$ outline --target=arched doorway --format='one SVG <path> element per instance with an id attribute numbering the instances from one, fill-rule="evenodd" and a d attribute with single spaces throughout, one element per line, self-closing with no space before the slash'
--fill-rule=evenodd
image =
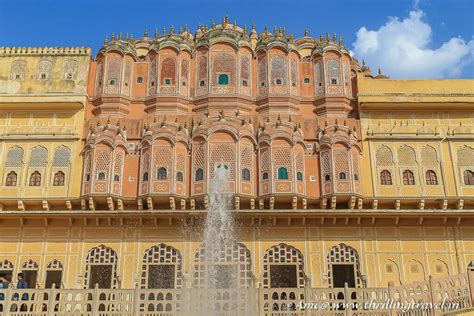
<path id="1" fill-rule="evenodd" d="M 358 252 L 353 248 L 340 242 L 339 245 L 332 247 L 329 251 L 327 256 L 328 268 L 328 277 L 329 287 L 338 288 L 342 288 L 346 282 L 350 288 L 362 287 Z"/>
<path id="2" fill-rule="evenodd" d="M 14 267 L 12 263 L 6 259 L 5 259 L 1 262 L 0 263 L 0 274 L 4 275 L 5 279 L 9 282 L 12 282 L 13 271 Z"/>
<path id="3" fill-rule="evenodd" d="M 142 261 L 141 288 L 156 289 L 161 289 L 182 288 L 182 258 L 180 252 L 175 248 L 162 243 L 146 250 Z"/>
<path id="4" fill-rule="evenodd" d="M 250 287 L 252 283 L 251 260 L 251 254 L 247 247 L 241 243 L 233 241 L 228 244 L 225 249 L 218 249 L 214 244 L 208 245 L 206 249 L 202 244 L 195 255 L 194 287 L 201 288 L 246 288 Z M 206 253 L 212 253 L 212 262 Z M 208 284 L 210 279 L 213 280 L 212 284 Z M 213 275 L 211 279 L 210 275 Z"/>
<path id="5" fill-rule="evenodd" d="M 54 283 L 54 288 L 61 288 L 62 283 L 63 267 L 62 263 L 55 259 L 47 264 L 46 275 L 45 288 L 52 288 Z"/>
<path id="6" fill-rule="evenodd" d="M 117 268 L 118 258 L 116 252 L 111 248 L 101 244 L 100 246 L 92 248 L 88 253 L 86 260 L 86 270 L 84 274 L 85 284 L 85 288 L 94 288 L 96 283 L 100 289 L 118 288 Z"/>
<path id="7" fill-rule="evenodd" d="M 34 261 L 30 259 L 29 260 L 24 263 L 23 263 L 21 272 L 24 274 L 24 278 L 28 284 L 28 288 L 35 289 L 37 284 L 38 270 L 38 264 Z"/>
<path id="8" fill-rule="evenodd" d="M 299 250 L 292 246 L 282 243 L 268 249 L 265 254 L 263 260 L 263 288 L 301 288 L 305 286 L 305 277 L 303 260 L 303 256 Z"/>

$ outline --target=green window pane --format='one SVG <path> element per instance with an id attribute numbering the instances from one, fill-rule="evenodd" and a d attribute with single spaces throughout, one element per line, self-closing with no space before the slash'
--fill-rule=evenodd
<path id="1" fill-rule="evenodd" d="M 221 85 L 228 85 L 229 81 L 228 75 L 226 74 L 220 74 L 218 78 L 218 84 Z"/>

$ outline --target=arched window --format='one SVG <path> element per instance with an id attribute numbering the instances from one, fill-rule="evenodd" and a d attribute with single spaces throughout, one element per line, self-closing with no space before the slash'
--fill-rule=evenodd
<path id="1" fill-rule="evenodd" d="M 40 186 L 41 184 L 41 175 L 38 171 L 34 171 L 31 175 L 30 177 L 29 186 Z"/>
<path id="2" fill-rule="evenodd" d="M 70 162 L 70 150 L 68 147 L 62 146 L 58 146 L 60 147 L 57 147 L 54 154 L 53 163 L 53 167 L 68 167 Z"/>
<path id="3" fill-rule="evenodd" d="M 24 60 L 16 60 L 12 62 L 11 66 L 10 79 L 15 80 L 24 80 L 26 75 L 27 69 L 27 62 Z"/>
<path id="4" fill-rule="evenodd" d="M 183 173 L 180 171 L 179 170 L 176 174 L 176 181 L 178 182 L 182 182 L 183 180 Z"/>
<path id="5" fill-rule="evenodd" d="M 301 172 L 297 172 L 296 177 L 298 182 L 299 181 L 303 181 L 303 173 Z"/>
<path id="6" fill-rule="evenodd" d="M 65 176 L 64 172 L 60 171 L 59 171 L 55 173 L 53 180 L 53 186 L 64 186 L 65 180 Z"/>
<path id="7" fill-rule="evenodd" d="M 437 177 L 436 173 L 432 170 L 427 170 L 425 174 L 426 182 L 427 185 L 437 185 L 438 183 Z"/>
<path id="8" fill-rule="evenodd" d="M 157 180 L 166 180 L 167 178 L 167 172 L 166 168 L 162 167 L 159 167 L 157 171 Z"/>
<path id="9" fill-rule="evenodd" d="M 474 171 L 470 170 L 465 170 L 463 174 L 464 176 L 464 184 L 467 185 L 474 185 Z"/>
<path id="10" fill-rule="evenodd" d="M 242 180 L 246 181 L 250 181 L 250 170 L 246 168 L 245 167 L 242 171 Z"/>
<path id="11" fill-rule="evenodd" d="M 33 148 L 31 152 L 29 163 L 29 166 L 38 167 L 46 167 L 47 163 L 47 161 L 48 153 L 46 148 L 40 146 L 36 146 L 38 147 Z"/>
<path id="12" fill-rule="evenodd" d="M 229 78 L 227 74 L 220 74 L 218 78 L 218 84 L 221 85 L 228 85 L 229 81 Z"/>
<path id="13" fill-rule="evenodd" d="M 242 86 L 245 87 L 249 86 L 248 85 L 247 81 L 245 80 L 242 81 Z"/>
<path id="14" fill-rule="evenodd" d="M 325 181 L 330 181 L 330 179 L 331 179 L 329 174 L 326 174 L 324 178 L 325 178 Z"/>
<path id="15" fill-rule="evenodd" d="M 195 181 L 202 181 L 204 177 L 203 169 L 202 168 L 198 168 L 195 173 Z"/>
<path id="16" fill-rule="evenodd" d="M 268 173 L 267 172 L 263 172 L 262 177 L 263 180 L 267 180 L 268 178 Z"/>
<path id="17" fill-rule="evenodd" d="M 5 183 L 5 186 L 16 186 L 17 184 L 17 174 L 13 171 L 12 171 L 7 174 L 7 175 Z"/>
<path id="18" fill-rule="evenodd" d="M 346 178 L 346 173 L 342 172 L 340 172 L 339 175 L 339 179 L 341 180 L 345 180 Z"/>
<path id="19" fill-rule="evenodd" d="M 332 84 L 339 84 L 340 76 L 340 65 L 337 59 L 332 59 L 328 61 L 327 62 L 327 70 L 329 82 Z"/>
<path id="20" fill-rule="evenodd" d="M 280 167 L 278 170 L 278 179 L 281 180 L 287 180 L 288 178 L 288 170 L 284 167 Z"/>
<path id="21" fill-rule="evenodd" d="M 5 166 L 10 167 L 21 167 L 23 162 L 23 149 L 17 146 L 13 146 L 15 147 L 10 148 L 7 154 L 7 160 L 5 164 Z"/>
<path id="22" fill-rule="evenodd" d="M 118 174 L 114 174 L 114 180 L 115 182 L 119 182 L 120 180 L 120 175 Z"/>
<path id="23" fill-rule="evenodd" d="M 304 78 L 304 83 L 310 83 L 310 79 L 308 78 Z"/>
<path id="24" fill-rule="evenodd" d="M 357 181 L 359 180 L 359 178 L 358 174 L 354 174 L 354 180 Z"/>
<path id="25" fill-rule="evenodd" d="M 403 184 L 406 185 L 415 185 L 415 180 L 413 172 L 409 170 L 404 170 L 403 173 Z"/>
<path id="26" fill-rule="evenodd" d="M 387 170 L 382 170 L 380 173 L 380 184 L 383 185 L 392 185 L 392 180 L 391 173 Z"/>
<path id="27" fill-rule="evenodd" d="M 277 85 L 281 85 L 282 84 L 282 80 L 280 79 L 276 79 L 276 83 Z"/>
<path id="28" fill-rule="evenodd" d="M 63 67 L 63 79 L 68 80 L 74 80 L 76 76 L 78 67 L 78 63 L 77 61 L 72 59 L 69 59 L 65 61 Z"/>
<path id="29" fill-rule="evenodd" d="M 148 181 L 148 172 L 144 172 L 143 177 L 143 181 Z"/>
<path id="30" fill-rule="evenodd" d="M 97 180 L 105 180 L 106 176 L 105 172 L 99 172 L 97 175 Z"/>

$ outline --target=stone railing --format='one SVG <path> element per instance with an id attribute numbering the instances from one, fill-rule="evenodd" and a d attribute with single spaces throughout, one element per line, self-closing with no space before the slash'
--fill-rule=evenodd
<path id="1" fill-rule="evenodd" d="M 124 316 L 205 315 L 263 315 L 268 316 L 299 315 L 326 316 L 324 315 L 347 316 L 365 315 L 369 316 L 429 316 L 454 314 L 474 309 L 474 270 L 463 274 L 400 286 L 389 285 L 388 288 L 300 288 L 265 288 L 219 289 L 103 289 L 96 288 L 92 289 L 0 289 L 0 315 L 19 316 L 75 315 L 96 316 Z"/>
<path id="2" fill-rule="evenodd" d="M 91 48 L 83 47 L 0 47 L 0 56 L 5 56 L 28 55 L 91 55 Z"/>

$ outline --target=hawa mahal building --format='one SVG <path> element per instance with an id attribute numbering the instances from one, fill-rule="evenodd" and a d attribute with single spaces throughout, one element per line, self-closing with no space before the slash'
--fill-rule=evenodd
<path id="1" fill-rule="evenodd" d="M 141 289 L 146 290 L 202 288 L 207 271 L 201 257 L 201 235 L 209 201 L 209 184 L 218 165 L 229 170 L 232 211 L 235 215 L 237 238 L 220 262 L 238 269 L 238 287 L 268 290 L 276 305 L 297 298 L 282 295 L 281 288 L 307 289 L 369 288 L 399 289 L 399 298 L 420 297 L 454 288 L 464 294 L 449 294 L 472 307 L 473 276 L 466 272 L 474 263 L 474 80 L 393 80 L 379 72 L 375 74 L 350 54 L 339 36 L 295 37 L 283 27 L 261 32 L 232 24 L 225 18 L 220 24 L 200 25 L 194 35 L 187 28 L 164 30 L 135 39 L 121 34 L 107 38 L 95 57 L 89 48 L 55 47 L 44 48 L 0 47 L 0 272 L 13 280 L 17 272 L 24 272 L 30 288 L 91 289 Z M 420 284 L 420 291 L 406 290 L 410 284 Z M 437 279 L 448 281 L 434 285 Z"/>

